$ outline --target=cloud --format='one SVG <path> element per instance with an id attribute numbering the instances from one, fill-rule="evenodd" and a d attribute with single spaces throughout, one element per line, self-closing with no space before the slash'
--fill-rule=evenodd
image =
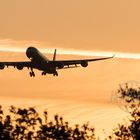
<path id="1" fill-rule="evenodd" d="M 140 59 L 140 53 L 129 53 L 123 52 L 107 51 L 100 51 L 94 50 L 96 51 L 90 50 L 92 51 L 88 50 L 89 51 L 85 50 L 78 50 L 70 48 L 69 49 L 65 49 L 60 47 L 52 46 L 45 46 L 43 43 L 34 41 L 17 41 L 10 39 L 2 39 L 4 40 L 0 40 L 0 51 L 11 52 L 25 52 L 28 45 L 29 46 L 34 46 L 38 48 L 39 48 L 40 51 L 44 53 L 52 54 L 55 48 L 57 48 L 57 54 L 59 54 L 64 55 L 62 54 L 72 55 L 89 56 L 95 56 L 106 57 L 110 56 L 115 55 L 116 58 L 133 59 Z"/>

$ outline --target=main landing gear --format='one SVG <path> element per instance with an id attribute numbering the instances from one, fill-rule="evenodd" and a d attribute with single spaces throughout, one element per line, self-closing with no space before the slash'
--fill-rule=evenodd
<path id="1" fill-rule="evenodd" d="M 56 70 L 53 74 L 53 76 L 58 76 L 58 72 Z"/>
<path id="2" fill-rule="evenodd" d="M 46 72 L 42 72 L 42 75 L 46 75 Z"/>

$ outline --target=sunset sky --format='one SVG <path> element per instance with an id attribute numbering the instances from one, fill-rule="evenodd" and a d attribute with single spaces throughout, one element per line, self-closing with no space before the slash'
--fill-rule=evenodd
<path id="1" fill-rule="evenodd" d="M 74 59 L 89 58 L 103 56 L 111 56 L 116 54 L 116 58 L 109 60 L 90 63 L 89 67 L 65 70 L 59 71 L 59 77 L 54 77 L 51 75 L 47 75 L 46 77 L 42 77 L 40 72 L 35 70 L 37 76 L 33 79 L 29 77 L 29 71 L 27 70 L 19 71 L 12 68 L 6 69 L 0 72 L 0 87 L 1 91 L 0 98 L 0 102 L 6 107 L 12 104 L 22 106 L 37 106 L 38 109 L 48 108 L 52 114 L 59 113 L 63 115 L 73 123 L 79 123 L 89 121 L 99 129 L 103 128 L 107 129 L 108 127 L 113 128 L 115 124 L 124 118 L 128 114 L 110 102 L 113 91 L 117 90 L 119 84 L 129 81 L 139 81 L 140 47 L 140 20 L 139 16 L 140 10 L 140 0 L 131 1 L 133 0 L 75 0 L 25 0 L 21 1 L 17 0 L 0 0 L 0 61 L 13 61 L 28 60 L 24 53 L 27 47 L 32 45 L 36 47 L 46 54 L 49 53 L 48 57 L 52 60 L 52 55 L 50 55 L 56 47 L 59 54 L 56 58 L 61 59 Z"/>

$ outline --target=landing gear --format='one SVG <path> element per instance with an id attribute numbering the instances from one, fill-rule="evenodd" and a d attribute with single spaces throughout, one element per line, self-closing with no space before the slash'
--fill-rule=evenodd
<path id="1" fill-rule="evenodd" d="M 53 74 L 53 76 L 58 76 L 58 72 L 56 70 Z"/>
<path id="2" fill-rule="evenodd" d="M 35 74 L 32 70 L 30 73 L 30 77 L 35 77 Z"/>
<path id="3" fill-rule="evenodd" d="M 31 68 L 31 72 L 29 73 L 30 75 L 30 77 L 35 77 L 35 74 L 32 67 Z"/>
<path id="4" fill-rule="evenodd" d="M 46 75 L 46 72 L 42 72 L 42 75 Z"/>
<path id="5" fill-rule="evenodd" d="M 32 70 L 30 73 L 30 77 L 35 77 L 35 74 Z"/>

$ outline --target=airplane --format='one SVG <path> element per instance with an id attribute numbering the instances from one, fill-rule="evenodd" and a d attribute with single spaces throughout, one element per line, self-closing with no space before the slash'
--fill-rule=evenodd
<path id="1" fill-rule="evenodd" d="M 115 56 L 109 57 L 99 58 L 91 59 L 73 60 L 56 60 L 56 49 L 55 49 L 53 57 L 53 60 L 49 60 L 46 56 L 41 53 L 37 48 L 31 46 L 29 47 L 28 47 L 26 51 L 26 55 L 30 60 L 30 61 L 12 62 L 0 62 L 0 68 L 2 71 L 5 67 L 5 66 L 9 67 L 10 66 L 14 66 L 12 67 L 19 69 L 17 70 L 21 70 L 25 67 L 29 69 L 30 69 L 30 73 L 29 71 L 30 77 L 35 77 L 35 73 L 34 73 L 33 69 L 37 69 L 41 71 L 42 71 L 42 75 L 51 74 L 53 74 L 53 76 L 58 76 L 58 74 L 57 70 L 61 69 L 74 68 L 78 67 L 78 65 L 81 65 L 82 67 L 86 67 L 88 66 L 88 62 L 96 61 L 101 60 L 110 59 L 114 57 Z"/>

